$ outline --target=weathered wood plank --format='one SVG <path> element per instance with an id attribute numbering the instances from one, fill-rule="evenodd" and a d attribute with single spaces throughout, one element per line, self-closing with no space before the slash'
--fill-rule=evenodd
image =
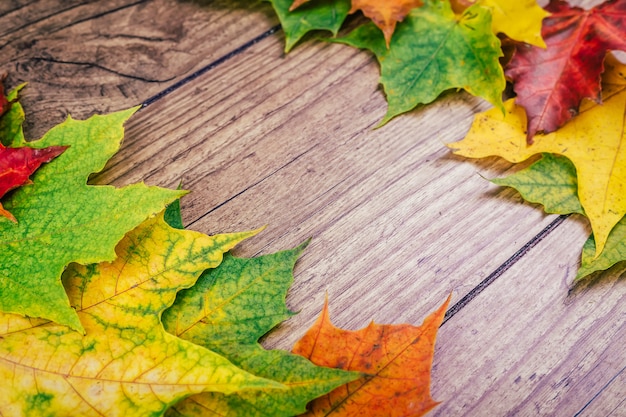
<path id="1" fill-rule="evenodd" d="M 606 359 L 609 364 L 613 365 L 611 369 L 600 375 L 604 381 L 607 375 L 609 376 L 615 372 L 615 375 L 603 386 L 599 390 L 589 401 L 575 416 L 588 417 L 600 416 L 615 417 L 626 415 L 626 366 L 616 372 L 616 369 L 620 364 L 611 357 Z M 622 342 L 626 336 L 622 335 Z M 585 394 L 589 397 L 589 392 Z"/>
<path id="2" fill-rule="evenodd" d="M 193 73 L 267 31 L 278 23 L 268 3 L 259 1 L 227 0 L 204 2 L 157 0 L 70 1 L 38 1 L 36 6 L 25 3 L 10 13 L 8 6 L 0 16 L 1 39 L 0 44 L 0 72 L 8 72 L 7 84 L 13 86 L 27 81 L 30 85 L 23 93 L 23 102 L 37 122 L 36 127 L 29 122 L 26 127 L 30 137 L 38 137 L 53 125 L 59 123 L 70 113 L 77 118 L 84 118 L 94 113 L 110 112 L 137 105 L 188 75 Z"/>
<path id="3" fill-rule="evenodd" d="M 444 402 L 433 412 L 433 416 L 491 415 L 542 416 L 572 416 L 579 412 L 586 416 L 622 415 L 626 393 L 623 376 L 626 357 L 623 343 L 626 338 L 626 293 L 625 266 L 618 267 L 570 290 L 572 275 L 578 260 L 571 247 L 577 247 L 585 240 L 588 230 L 579 220 L 569 219 L 440 329 L 437 348 L 433 387 L 434 397 Z"/>

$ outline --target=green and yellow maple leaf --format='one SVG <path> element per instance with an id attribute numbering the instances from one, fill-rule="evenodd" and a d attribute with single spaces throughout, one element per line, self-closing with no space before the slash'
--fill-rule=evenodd
<path id="1" fill-rule="evenodd" d="M 170 405 L 187 396 L 204 391 L 231 393 L 249 389 L 270 388 L 283 389 L 280 384 L 254 376 L 238 368 L 220 355 L 167 333 L 160 319 L 162 312 L 174 302 L 177 291 L 192 286 L 204 269 L 216 267 L 221 261 L 223 253 L 254 232 L 219 235 L 210 237 L 197 232 L 176 230 L 167 225 L 161 214 L 147 220 L 124 237 L 116 247 L 117 257 L 114 261 L 88 265 L 71 264 L 63 275 L 63 282 L 70 300 L 85 328 L 86 336 L 59 324 L 4 313 L 0 313 L 0 374 L 4 382 L 0 386 L 0 414 L 16 416 L 161 416 Z"/>
<path id="2" fill-rule="evenodd" d="M 501 54 L 500 42 L 491 29 L 491 14 L 489 10 L 477 5 L 470 7 L 459 17 L 455 15 L 448 1 L 426 0 L 423 7 L 414 9 L 397 28 L 388 49 L 383 35 L 374 24 L 363 25 L 344 37 L 334 41 L 370 50 L 376 55 L 381 67 L 381 82 L 386 93 L 389 106 L 381 125 L 397 115 L 411 110 L 420 104 L 432 103 L 443 91 L 459 87 L 470 93 L 484 98 L 502 110 L 502 92 L 505 87 L 504 74 L 499 62 Z"/>
<path id="3" fill-rule="evenodd" d="M 567 158 L 549 154 L 544 154 L 542 158 L 527 168 L 505 178 L 491 181 L 497 184 L 512 187 L 519 191 L 525 200 L 542 204 L 546 212 L 559 214 L 584 213 L 577 195 L 577 180 L 575 167 Z M 618 263 L 626 260 L 626 217 L 620 220 L 611 231 L 601 254 L 596 257 L 595 241 L 592 234 L 582 247 L 581 264 L 577 272 L 576 280 L 580 280 L 594 272 L 608 269 Z"/>
<path id="4" fill-rule="evenodd" d="M 626 66 L 609 57 L 606 63 L 607 70 L 604 77 L 603 92 L 604 103 L 600 106 L 590 102 L 584 103 L 578 116 L 557 131 L 549 134 L 535 136 L 533 145 L 526 142 L 526 115 L 523 108 L 515 105 L 513 98 L 505 103 L 506 115 L 492 109 L 477 115 L 469 132 L 463 140 L 448 145 L 457 154 L 468 157 L 477 158 L 498 155 L 512 162 L 521 162 L 538 153 L 554 153 L 567 157 L 576 166 L 578 185 L 578 198 L 591 224 L 596 245 L 595 257 L 600 256 L 610 232 L 626 213 L 626 195 L 623 191 L 626 181 L 626 150 L 623 144 L 626 139 L 626 125 L 624 119 L 626 112 Z"/>
<path id="5" fill-rule="evenodd" d="M 285 52 L 289 52 L 298 41 L 309 32 L 316 30 L 324 30 L 332 32 L 333 36 L 337 34 L 347 16 L 350 9 L 350 0 L 320 0 L 302 5 L 302 7 L 292 8 L 293 0 L 269 0 L 273 7 L 279 19 L 286 38 Z"/>
<path id="6" fill-rule="evenodd" d="M 0 311 L 45 318 L 81 331 L 82 327 L 75 311 L 71 308 L 60 280 L 64 268 L 71 262 L 86 264 L 115 259 L 114 247 L 124 234 L 138 225 L 149 216 L 162 210 L 166 204 L 181 196 L 183 192 L 136 184 L 118 189 L 112 186 L 100 186 L 86 185 L 89 175 L 102 169 L 107 161 L 118 149 L 123 136 L 123 124 L 137 109 L 131 109 L 104 116 L 94 116 L 85 121 L 77 121 L 70 118 L 52 129 L 40 140 L 28 143 L 29 147 L 69 146 L 63 154 L 37 171 L 30 186 L 16 190 L 4 203 L 4 207 L 19 219 L 18 225 L 7 219 L 0 218 Z M 14 146 L 19 146 L 24 137 L 17 133 L 11 140 Z M 11 122 L 11 127 L 14 131 L 19 122 Z"/>
<path id="7" fill-rule="evenodd" d="M 206 271 L 192 288 L 180 292 L 174 305 L 163 313 L 163 320 L 166 330 L 179 337 L 205 347 L 224 356 L 243 369 L 256 375 L 282 383 L 287 388 L 283 390 L 273 389 L 234 393 L 230 395 L 208 392 L 189 397 L 173 407 L 167 416 L 181 416 L 290 417 L 305 412 L 307 403 L 341 385 L 358 378 L 361 374 L 319 367 L 299 356 L 280 350 L 264 350 L 257 340 L 278 324 L 292 315 L 285 305 L 286 292 L 293 281 L 292 269 L 306 244 L 297 248 L 251 259 L 239 258 L 226 254 L 222 263 L 218 268 Z"/>

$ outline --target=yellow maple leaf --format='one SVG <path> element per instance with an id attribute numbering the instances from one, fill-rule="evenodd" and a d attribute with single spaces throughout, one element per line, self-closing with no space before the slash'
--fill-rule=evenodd
<path id="1" fill-rule="evenodd" d="M 468 7 L 476 3 L 482 6 L 487 7 L 492 10 L 492 29 L 495 34 L 502 33 L 506 34 L 511 39 L 544 48 L 546 45 L 541 35 L 542 23 L 543 19 L 551 14 L 538 5 L 535 0 L 519 0 L 515 1 L 507 0 L 480 0 L 476 1 L 468 0 L 453 0 L 452 5 L 456 13 L 460 13 Z"/>
<path id="2" fill-rule="evenodd" d="M 111 262 L 88 265 L 71 264 L 64 273 L 63 282 L 69 298 L 86 331 L 84 335 L 65 326 L 41 319 L 32 319 L 9 313 L 0 313 L 0 406 L 0 416 L 160 416 L 174 403 L 190 395 L 205 391 L 231 393 L 249 389 L 282 388 L 281 384 L 254 376 L 238 368 L 220 355 L 165 332 L 160 318 L 163 311 L 172 304 L 179 289 L 190 287 L 204 270 L 220 264 L 223 253 L 254 232 L 207 236 L 197 232 L 173 229 L 167 225 L 162 214 L 148 220 L 126 235 L 116 247 L 117 258 Z"/>
<path id="3" fill-rule="evenodd" d="M 609 55 L 605 64 L 606 70 L 603 79 L 603 105 L 598 105 L 589 101 L 584 103 L 578 116 L 560 129 L 549 134 L 535 136 L 533 144 L 528 145 L 526 139 L 526 116 L 523 108 L 515 105 L 513 99 L 505 101 L 506 116 L 498 109 L 492 109 L 477 115 L 469 132 L 463 140 L 448 145 L 456 154 L 472 158 L 500 156 L 511 162 L 521 162 L 534 155 L 547 152 L 562 155 L 570 159 L 576 167 L 578 179 L 578 196 L 592 227 L 596 243 L 596 257 L 602 252 L 609 234 L 615 225 L 626 213 L 626 82 L 626 66 Z"/>
<path id="4" fill-rule="evenodd" d="M 423 4 L 421 0 L 352 0 L 350 14 L 354 13 L 360 9 L 366 17 L 370 18 L 383 33 L 388 48 L 397 23 L 402 21 L 412 9 L 420 6 Z M 293 10 L 310 0 L 295 0 L 289 10 Z"/>
<path id="5" fill-rule="evenodd" d="M 541 34 L 542 20 L 550 14 L 538 5 L 535 0 L 519 0 L 515 1 L 505 0 L 481 0 L 479 4 L 488 7 L 492 10 L 492 28 L 495 33 L 505 33 L 509 38 L 546 49 L 546 45 Z"/>

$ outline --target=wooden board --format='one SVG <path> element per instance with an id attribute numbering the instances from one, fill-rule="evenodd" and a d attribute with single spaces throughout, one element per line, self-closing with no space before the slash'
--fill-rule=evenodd
<path id="1" fill-rule="evenodd" d="M 572 289 L 571 278 L 579 260 L 570 248 L 580 243 L 587 233 L 580 219 L 570 219 L 546 238 L 441 328 L 438 341 L 440 349 L 434 374 L 442 373 L 433 385 L 433 392 L 444 403 L 432 414 L 438 416 L 460 415 L 586 416 L 622 415 L 626 413 L 624 374 L 626 354 L 622 346 L 626 336 L 626 316 L 623 311 L 626 300 L 626 284 L 623 265 Z"/>
<path id="2" fill-rule="evenodd" d="M 152 185 L 175 187 L 180 183 L 192 193 L 183 199 L 183 216 L 187 227 L 209 233 L 250 229 L 267 224 L 267 230 L 235 249 L 237 255 L 248 256 L 289 248 L 313 238 L 297 266 L 287 305 L 300 313 L 263 340 L 267 347 L 289 348 L 315 319 L 328 292 L 334 324 L 356 330 L 370 321 L 417 324 L 452 292 L 455 306 L 441 329 L 433 374 L 433 397 L 444 402 L 431 413 L 438 416 L 495 415 L 626 415 L 626 354 L 622 346 L 626 337 L 623 268 L 598 275 L 593 282 L 571 289 L 580 249 L 590 230 L 584 219 L 543 215 L 539 207 L 524 203 L 515 192 L 492 185 L 484 178 L 511 173 L 511 165 L 496 158 L 472 162 L 452 155 L 444 144 L 462 139 L 474 115 L 489 105 L 464 93 L 447 93 L 435 102 L 374 129 L 387 107 L 377 83 L 379 67 L 370 55 L 345 46 L 307 41 L 285 56 L 283 36 L 269 5 L 256 2 L 119 1 L 105 2 L 73 1 L 12 2 L 0 6 L 2 69 L 9 72 L 8 85 L 29 81 L 23 100 L 29 119 L 27 133 L 36 138 L 70 112 L 78 118 L 149 102 L 129 121 L 124 146 L 94 182 L 122 185 L 143 180 Z"/>
<path id="3" fill-rule="evenodd" d="M 27 127 L 35 139 L 53 125 L 59 123 L 70 113 L 76 118 L 84 118 L 94 113 L 108 112 L 127 108 L 143 102 L 228 55 L 271 30 L 278 22 L 270 7 L 260 1 L 236 0 L 209 1 L 135 0 L 88 1 L 72 0 L 49 1 L 15 1 L 12 8 L 6 3 L 0 11 L 3 24 L 0 30 L 0 51 L 2 55 L 0 70 L 9 73 L 7 83 L 12 86 L 26 81 L 30 85 L 24 92 L 23 102 L 30 108 L 31 114 L 37 121 L 36 127 L 27 121 Z"/>

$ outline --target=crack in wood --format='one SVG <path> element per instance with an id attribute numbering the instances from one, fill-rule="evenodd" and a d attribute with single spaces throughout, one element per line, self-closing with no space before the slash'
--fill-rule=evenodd
<path id="1" fill-rule="evenodd" d="M 136 6 L 140 4 L 145 3 L 150 0 L 139 0 L 132 3 L 128 4 L 104 11 L 88 17 L 74 21 L 66 25 L 62 26 L 55 30 L 55 32 L 68 28 L 73 26 L 90 20 L 94 20 L 122 10 Z"/>
<path id="2" fill-rule="evenodd" d="M 521 259 L 524 255 L 540 242 L 559 226 L 560 226 L 569 215 L 560 215 L 540 232 L 517 251 L 508 259 L 475 287 L 460 300 L 447 310 L 441 326 L 445 324 L 456 314 L 467 305 L 490 285 L 494 282 L 505 272 Z"/>
<path id="3" fill-rule="evenodd" d="M 120 72 L 93 62 L 71 61 L 60 60 L 52 58 L 35 57 L 30 60 L 36 62 L 46 62 L 55 64 L 72 65 L 84 66 L 99 69 L 119 76 L 125 78 L 127 78 L 149 83 L 162 83 L 170 81 L 176 77 L 172 77 L 165 79 L 161 80 L 157 79 L 151 79 L 135 75 L 122 73 Z"/>
<path id="4" fill-rule="evenodd" d="M 592 397 L 573 417 L 577 417 L 581 415 L 583 411 L 591 405 L 594 400 L 595 400 L 610 386 L 621 374 L 626 372 L 626 366 L 625 366 L 620 370 Z"/>
<path id="5" fill-rule="evenodd" d="M 281 26 L 278 25 L 271 28 L 267 31 L 230 52 L 182 79 L 148 99 L 142 103 L 142 109 L 152 104 L 173 92 L 202 75 L 212 70 L 243 52 L 262 40 L 281 30 Z"/>

